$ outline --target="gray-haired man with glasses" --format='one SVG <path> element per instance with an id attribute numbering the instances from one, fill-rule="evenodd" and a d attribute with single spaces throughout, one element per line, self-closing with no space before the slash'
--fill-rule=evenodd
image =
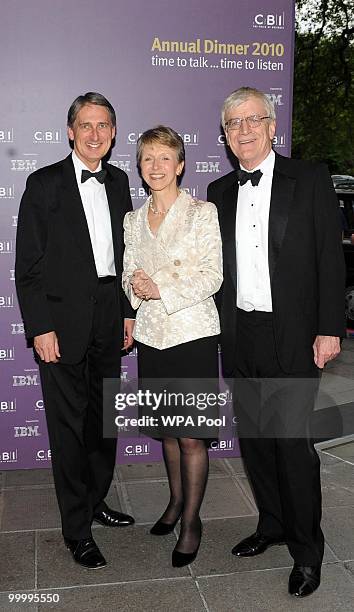
<path id="1" fill-rule="evenodd" d="M 326 363 L 337 356 L 340 350 L 340 337 L 344 335 L 344 268 L 337 200 L 327 168 L 322 164 L 286 158 L 275 153 L 272 148 L 276 127 L 274 106 L 267 96 L 258 90 L 243 86 L 227 97 L 223 105 L 221 116 L 228 146 L 236 158 L 234 171 L 210 184 L 207 199 L 217 205 L 223 242 L 224 282 L 217 298 L 221 323 L 221 344 L 224 376 L 235 378 L 234 395 L 238 417 L 240 446 L 259 510 L 257 531 L 238 543 L 231 552 L 238 557 L 256 556 L 271 546 L 286 543 L 295 563 L 289 578 L 289 594 L 301 597 L 309 595 L 319 586 L 324 545 L 321 527 L 321 495 L 319 459 L 308 431 L 319 375 Z M 265 402 L 259 391 L 265 383 L 275 385 L 277 392 L 270 401 Z"/>

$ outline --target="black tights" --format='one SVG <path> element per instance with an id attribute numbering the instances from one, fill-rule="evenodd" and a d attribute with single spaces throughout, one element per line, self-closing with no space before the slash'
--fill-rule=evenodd
<path id="1" fill-rule="evenodd" d="M 180 533 L 176 548 L 179 552 L 190 553 L 196 549 L 200 539 L 201 531 L 199 512 L 204 496 L 208 476 L 209 464 L 209 459 L 207 447 L 205 441 L 201 439 L 183 438 L 176 439 L 172 438 L 165 438 L 162 442 L 164 460 L 167 472 L 170 490 L 170 501 L 161 519 L 164 523 L 173 523 L 182 511 Z"/>

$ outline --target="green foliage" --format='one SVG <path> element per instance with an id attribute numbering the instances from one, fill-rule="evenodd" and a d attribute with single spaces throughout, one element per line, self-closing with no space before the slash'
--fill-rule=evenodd
<path id="1" fill-rule="evenodd" d="M 295 45 L 294 95 L 293 118 L 293 137 L 292 156 L 325 161 L 329 166 L 331 173 L 346 174 L 354 174 L 354 87 L 353 83 L 354 65 L 354 3 L 341 0 L 296 0 L 297 14 Z"/>

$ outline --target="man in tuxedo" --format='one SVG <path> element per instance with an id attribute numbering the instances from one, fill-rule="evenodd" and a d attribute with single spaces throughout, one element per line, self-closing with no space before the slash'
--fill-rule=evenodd
<path id="1" fill-rule="evenodd" d="M 61 516 L 64 541 L 77 563 L 89 569 L 103 568 L 107 563 L 92 537 L 91 526 L 93 521 L 108 526 L 125 526 L 134 523 L 134 518 L 109 508 L 104 501 L 112 481 L 116 452 L 116 438 L 103 438 L 103 381 L 104 377 L 119 378 L 121 349 L 131 346 L 134 314 L 121 289 L 123 246 L 123 217 L 132 207 L 127 177 L 124 172 L 102 161 L 109 151 L 116 134 L 116 116 L 112 106 L 102 94 L 89 92 L 73 101 L 68 113 L 68 137 L 73 143 L 73 152 L 65 159 L 55 164 L 42 168 L 30 175 L 21 203 L 18 220 L 16 268 L 16 286 L 27 338 L 33 345 L 39 365 L 51 451 L 55 486 Z"/>
<path id="2" fill-rule="evenodd" d="M 340 353 L 340 337 L 344 335 L 344 266 L 338 217 L 338 204 L 329 173 L 324 165 L 282 157 L 271 149 L 276 127 L 274 106 L 265 94 L 255 89 L 243 87 L 229 95 L 222 107 L 222 122 L 228 146 L 236 157 L 236 170 L 208 185 L 208 200 L 217 204 L 223 243 L 224 283 L 217 297 L 221 322 L 221 340 L 224 375 L 235 379 L 234 390 L 235 407 L 238 415 L 240 447 L 259 511 L 258 531 L 236 545 L 231 552 L 238 557 L 253 556 L 264 552 L 269 546 L 286 543 L 295 562 L 289 578 L 289 594 L 301 597 L 311 594 L 319 585 L 324 546 L 324 540 L 320 525 L 321 513 L 320 464 L 308 429 L 320 373 L 325 364 Z"/>

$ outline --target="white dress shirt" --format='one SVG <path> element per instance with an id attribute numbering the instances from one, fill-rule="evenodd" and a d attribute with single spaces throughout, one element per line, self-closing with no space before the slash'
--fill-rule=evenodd
<path id="1" fill-rule="evenodd" d="M 257 187 L 252 185 L 250 181 L 239 187 L 238 194 L 236 220 L 236 249 L 237 271 L 237 307 L 247 311 L 254 310 L 272 312 L 272 303 L 268 257 L 268 230 L 271 193 L 275 156 L 273 149 L 263 162 L 252 171 L 260 169 L 263 174 Z"/>
<path id="2" fill-rule="evenodd" d="M 99 183 L 96 178 L 90 178 L 81 184 L 81 174 L 83 169 L 90 170 L 78 157 L 74 150 L 72 156 L 77 182 L 86 218 L 88 226 L 95 263 L 98 277 L 112 276 L 116 275 L 113 246 L 111 220 L 108 202 L 104 184 Z M 95 173 L 101 170 L 102 165 L 100 161 Z"/>

